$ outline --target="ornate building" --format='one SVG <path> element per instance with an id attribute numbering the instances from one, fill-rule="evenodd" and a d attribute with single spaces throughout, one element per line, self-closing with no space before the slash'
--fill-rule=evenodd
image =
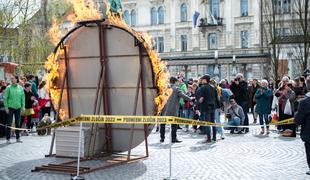
<path id="1" fill-rule="evenodd" d="M 260 12 L 258 0 L 163 0 L 123 0 L 123 9 L 126 22 L 132 26 L 137 30 L 149 33 L 154 39 L 155 43 L 154 48 L 161 54 L 161 58 L 167 61 L 169 70 L 171 75 L 175 75 L 180 71 L 184 71 L 187 77 L 198 77 L 203 74 L 208 73 L 219 78 L 226 78 L 231 80 L 237 72 L 243 72 L 247 78 L 263 78 L 268 70 L 270 54 L 262 48 L 260 17 Z"/>

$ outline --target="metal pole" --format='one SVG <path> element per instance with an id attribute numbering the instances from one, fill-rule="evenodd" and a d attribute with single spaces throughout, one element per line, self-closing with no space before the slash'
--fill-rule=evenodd
<path id="1" fill-rule="evenodd" d="M 71 180 L 84 180 L 84 177 L 83 177 L 79 175 L 80 173 L 79 174 L 80 166 L 80 160 L 81 144 L 82 128 L 82 122 L 80 122 L 79 138 L 78 153 L 77 169 L 77 174 L 76 176 L 71 178 Z"/>
<path id="2" fill-rule="evenodd" d="M 172 123 L 170 126 L 170 138 L 169 153 L 169 176 L 168 178 L 164 178 L 164 180 L 177 180 L 176 178 L 172 178 Z"/>

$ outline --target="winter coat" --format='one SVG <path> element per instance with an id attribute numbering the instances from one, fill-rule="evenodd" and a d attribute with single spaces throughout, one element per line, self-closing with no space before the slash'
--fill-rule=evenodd
<path id="1" fill-rule="evenodd" d="M 167 102 L 162 111 L 161 115 L 164 116 L 178 116 L 179 112 L 179 102 L 180 98 L 184 98 L 186 100 L 191 100 L 190 97 L 189 97 L 183 93 L 181 91 L 176 85 L 172 85 L 171 87 L 172 89 L 172 93 L 169 98 Z"/>
<path id="2" fill-rule="evenodd" d="M 259 114 L 270 114 L 271 112 L 271 103 L 270 98 L 272 98 L 272 93 L 270 89 L 268 88 L 260 88 L 256 91 L 255 95 L 256 103 L 256 112 Z"/>
<path id="3" fill-rule="evenodd" d="M 282 88 L 279 89 L 275 91 L 275 96 L 279 98 L 278 99 L 279 109 L 280 107 L 282 111 L 284 111 L 287 100 L 289 100 L 291 104 L 292 111 L 294 112 L 295 107 L 294 106 L 296 100 L 296 96 L 293 90 L 289 89 L 285 92 Z"/>
<path id="4" fill-rule="evenodd" d="M 243 110 L 241 106 L 238 105 L 235 107 L 230 106 L 227 111 L 228 112 L 226 113 L 231 115 L 231 119 L 236 118 L 234 117 L 239 117 L 241 122 L 241 125 L 243 125 L 245 119 L 245 115 Z"/>
<path id="5" fill-rule="evenodd" d="M 298 111 L 295 116 L 295 121 L 296 125 L 301 125 L 301 139 L 306 142 L 310 142 L 310 93 L 308 92 L 303 100 L 301 100 L 299 104 Z"/>
<path id="6" fill-rule="evenodd" d="M 237 85 L 234 81 L 231 85 L 231 90 L 233 93 L 236 99 L 236 101 L 239 105 L 240 104 L 243 102 L 248 102 L 248 86 L 247 82 L 243 81 L 238 84 Z"/>
<path id="7" fill-rule="evenodd" d="M 204 84 L 206 85 L 202 85 L 200 89 L 200 97 L 197 101 L 199 102 L 199 108 L 200 112 L 211 112 L 215 110 L 217 105 L 219 104 L 218 100 L 218 96 L 216 88 L 212 86 L 209 84 Z"/>

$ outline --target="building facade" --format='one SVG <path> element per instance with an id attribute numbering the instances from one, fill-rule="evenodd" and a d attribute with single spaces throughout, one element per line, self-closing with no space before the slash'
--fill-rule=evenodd
<path id="1" fill-rule="evenodd" d="M 171 75 L 177 75 L 178 72 L 185 72 L 187 78 L 191 77 L 196 78 L 207 73 L 219 79 L 224 78 L 232 80 L 236 73 L 241 72 L 245 74 L 246 78 L 263 78 L 270 71 L 269 64 L 270 54 L 262 47 L 260 11 L 258 0 L 168 0 L 123 0 L 123 11 L 126 22 L 139 31 L 146 32 L 152 36 L 154 40 L 154 48 L 161 54 L 161 58 L 167 61 L 169 70 Z"/>

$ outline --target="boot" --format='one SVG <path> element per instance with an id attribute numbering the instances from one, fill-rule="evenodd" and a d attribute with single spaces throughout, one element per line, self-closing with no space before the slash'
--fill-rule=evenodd
<path id="1" fill-rule="evenodd" d="M 270 134 L 269 127 L 268 125 L 267 128 L 267 133 L 265 134 L 269 135 Z"/>
<path id="2" fill-rule="evenodd" d="M 263 135 L 265 133 L 264 128 L 261 128 L 261 130 L 260 134 Z"/>

